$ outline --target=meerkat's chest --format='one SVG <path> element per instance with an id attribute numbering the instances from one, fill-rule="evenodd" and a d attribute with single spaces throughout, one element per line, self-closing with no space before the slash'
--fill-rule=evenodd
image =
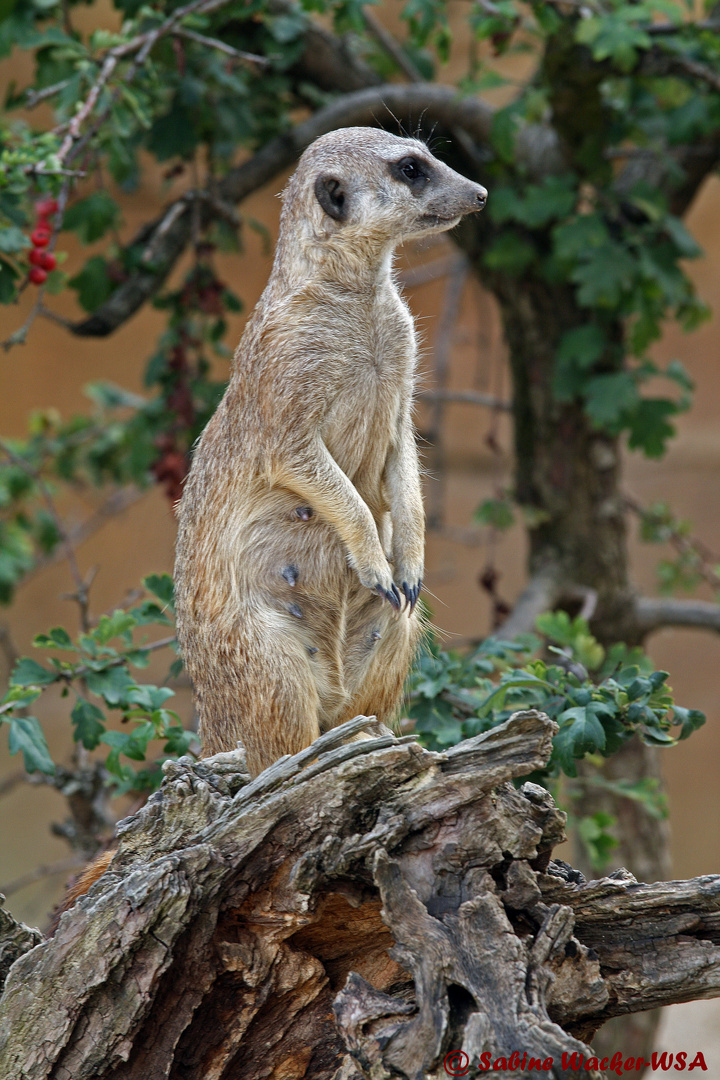
<path id="1" fill-rule="evenodd" d="M 412 392 L 416 350 L 413 324 L 407 309 L 401 304 L 348 312 L 343 334 L 344 344 L 333 367 L 338 377 L 326 415 L 324 436 L 327 447 L 350 478 L 362 473 L 379 481 L 390 446 L 396 438 L 400 412 Z"/>

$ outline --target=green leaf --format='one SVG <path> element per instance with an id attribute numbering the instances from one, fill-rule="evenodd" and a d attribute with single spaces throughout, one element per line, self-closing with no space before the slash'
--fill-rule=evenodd
<path id="1" fill-rule="evenodd" d="M 30 246 L 30 242 L 21 229 L 13 225 L 4 225 L 0 230 L 0 252 L 8 254 L 14 254 L 22 251 Z"/>
<path id="2" fill-rule="evenodd" d="M 19 272 L 14 265 L 5 259 L 0 258 L 0 303 L 7 304 L 12 302 L 15 296 L 15 286 L 16 282 L 19 277 Z"/>
<path id="3" fill-rule="evenodd" d="M 146 576 L 143 580 L 143 586 L 160 600 L 165 605 L 174 611 L 174 583 L 172 578 L 168 573 L 162 574 L 153 574 Z"/>
<path id="4" fill-rule="evenodd" d="M 97 628 L 93 630 L 93 635 L 98 642 L 104 645 L 114 638 L 125 635 L 137 625 L 135 619 L 131 613 L 117 609 L 111 616 L 101 615 Z"/>
<path id="5" fill-rule="evenodd" d="M 194 732 L 185 730 L 177 724 L 168 729 L 166 733 L 167 741 L 163 747 L 164 753 L 175 755 L 179 757 L 187 754 L 190 747 L 194 742 L 197 742 L 197 737 Z"/>
<path id="6" fill-rule="evenodd" d="M 48 648 L 54 648 L 68 650 L 77 650 L 67 631 L 62 627 L 54 627 L 46 634 L 37 634 L 33 641 L 33 645 L 37 647 Z"/>
<path id="7" fill-rule="evenodd" d="M 48 685 L 56 681 L 56 673 L 48 670 L 30 658 L 23 658 L 18 660 L 13 670 L 10 680 L 11 686 L 41 686 Z"/>
<path id="8" fill-rule="evenodd" d="M 705 724 L 706 720 L 705 714 L 699 710 L 683 708 L 673 704 L 673 712 L 674 716 L 673 723 L 681 725 L 681 730 L 678 738 L 681 740 L 688 738 L 693 732 Z"/>
<path id="9" fill-rule="evenodd" d="M 40 689 L 15 686 L 11 686 L 5 695 L 2 700 L 2 704 L 13 704 L 16 708 L 21 709 L 25 708 L 36 700 L 41 694 Z"/>
<path id="10" fill-rule="evenodd" d="M 85 679 L 89 691 L 104 699 L 111 706 L 116 706 L 125 700 L 127 692 L 136 685 L 135 681 L 124 667 L 119 665 L 99 671 L 88 673 Z"/>
<path id="11" fill-rule="evenodd" d="M 571 278 L 578 286 L 577 296 L 579 304 L 590 307 L 613 308 L 620 303 L 624 295 L 633 287 L 638 271 L 637 261 L 623 245 L 611 241 L 586 253 L 582 260 L 571 273 Z"/>
<path id="12" fill-rule="evenodd" d="M 126 699 L 128 702 L 139 706 L 148 712 L 160 709 L 164 702 L 175 695 L 174 691 L 167 687 L 158 687 L 150 685 L 136 686 L 128 692 Z"/>
<path id="13" fill-rule="evenodd" d="M 575 35 L 577 43 L 591 46 L 593 58 L 598 61 L 611 59 L 622 72 L 629 72 L 637 62 L 638 51 L 650 48 L 651 39 L 646 31 L 641 27 L 632 23 L 647 16 L 645 10 L 639 4 L 637 10 L 620 7 L 616 11 L 609 14 L 581 19 L 577 22 Z"/>
<path id="14" fill-rule="evenodd" d="M 484 264 L 491 269 L 518 275 L 530 265 L 536 259 L 536 252 L 534 247 L 528 240 L 524 239 L 516 232 L 509 230 L 496 239 L 485 252 L 483 258 Z"/>
<path id="15" fill-rule="evenodd" d="M 74 727 L 73 737 L 76 742 L 80 741 L 87 750 L 93 750 L 99 745 L 102 736 L 106 729 L 105 716 L 99 708 L 82 698 L 78 698 L 70 716 Z"/>
<path id="16" fill-rule="evenodd" d="M 555 397 L 560 401 L 566 401 L 581 396 L 587 379 L 587 374 L 603 355 L 607 347 L 607 338 L 603 329 L 597 323 L 589 323 L 567 331 L 561 339 L 556 355 L 556 363 L 553 386 Z"/>
<path id="17" fill-rule="evenodd" d="M 623 371 L 612 374 L 600 375 L 592 378 L 585 384 L 585 408 L 592 421 L 600 428 L 613 429 L 619 424 L 625 413 L 637 406 L 639 399 L 635 378 L 631 372 Z"/>
<path id="18" fill-rule="evenodd" d="M 514 515 L 508 499 L 486 499 L 474 513 L 474 520 L 480 524 L 492 527 L 499 530 L 509 529 L 514 523 Z"/>
<path id="19" fill-rule="evenodd" d="M 616 824 L 616 818 L 601 811 L 591 816 L 584 817 L 578 820 L 577 825 L 578 833 L 586 849 L 594 867 L 601 869 L 605 866 L 613 849 L 617 847 L 618 841 L 607 830 Z"/>
<path id="20" fill-rule="evenodd" d="M 604 728 L 592 706 L 578 706 L 564 711 L 558 718 L 561 728 L 554 740 L 555 753 L 564 771 L 571 776 L 577 775 L 573 759 L 582 758 L 586 754 L 601 751 L 605 746 L 606 738 Z"/>
<path id="21" fill-rule="evenodd" d="M 198 139 L 190 110 L 176 100 L 169 112 L 155 121 L 147 136 L 148 147 L 161 163 L 174 156 L 189 157 L 197 145 Z"/>
<path id="22" fill-rule="evenodd" d="M 515 198 L 511 216 L 515 220 L 531 229 L 542 228 L 552 221 L 565 218 L 573 212 L 577 198 L 576 182 L 573 175 L 567 173 L 560 176 L 547 177 L 541 184 L 530 185 L 525 191 L 521 199 Z"/>
<path id="23" fill-rule="evenodd" d="M 681 220 L 671 215 L 666 215 L 663 220 L 665 230 L 671 238 L 679 254 L 684 258 L 692 259 L 700 257 L 703 253 L 703 249 L 689 232 Z"/>
<path id="24" fill-rule="evenodd" d="M 120 212 L 117 204 L 106 191 L 100 190 L 76 202 L 66 210 L 63 220 L 62 229 L 76 232 L 83 243 L 90 244 L 101 238 L 110 229 L 116 227 L 119 223 Z"/>
<path id="25" fill-rule="evenodd" d="M 113 292 L 114 286 L 108 273 L 106 260 L 98 255 L 89 259 L 81 271 L 69 280 L 69 285 L 77 291 L 79 303 L 87 312 L 94 312 Z"/>
<path id="26" fill-rule="evenodd" d="M 668 417 L 676 415 L 680 410 L 677 404 L 667 399 L 651 398 L 642 398 L 628 415 L 629 438 L 627 443 L 631 449 L 640 448 L 647 457 L 659 458 L 665 453 L 667 441 L 675 435 L 675 427 L 668 421 Z"/>
<path id="27" fill-rule="evenodd" d="M 25 716 L 23 717 L 13 717 L 10 724 L 9 741 L 10 754 L 15 755 L 18 751 L 22 751 L 25 767 L 28 772 L 40 771 L 51 776 L 56 770 L 50 754 L 44 734 L 38 720 L 33 717 Z"/>

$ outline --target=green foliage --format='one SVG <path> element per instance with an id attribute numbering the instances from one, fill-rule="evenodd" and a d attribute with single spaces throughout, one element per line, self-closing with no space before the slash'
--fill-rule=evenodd
<path id="1" fill-rule="evenodd" d="M 27 710 L 49 686 L 61 686 L 63 695 L 75 694 L 70 716 L 74 740 L 90 752 L 107 747 L 104 762 L 114 794 L 154 789 L 161 779 L 160 765 L 166 757 L 189 753 L 195 740 L 194 733 L 184 730 L 177 714 L 165 705 L 175 692 L 168 687 L 140 683 L 130 668 L 145 668 L 158 642 L 133 641 L 135 632 L 147 626 L 172 626 L 173 584 L 170 576 L 153 574 L 142 582 L 150 596 L 137 607 L 102 616 L 95 627 L 74 640 L 64 627 L 57 627 L 35 637 L 34 646 L 62 655 L 51 655 L 45 665 L 27 656 L 17 661 L 11 674 L 9 690 L 0 704 L 0 722 L 7 724 L 10 753 L 22 752 L 27 772 L 39 771 L 52 775 L 55 769 L 39 719 L 27 714 Z M 120 724 L 131 726 L 131 731 L 119 730 L 111 721 L 113 712 L 118 714 Z M 173 636 L 159 641 L 163 647 L 174 647 Z M 143 768 L 135 768 L 129 762 L 142 762 Z"/>
<path id="2" fill-rule="evenodd" d="M 577 761 L 583 759 L 598 761 L 615 753 L 634 736 L 653 746 L 672 746 L 706 722 L 703 713 L 677 706 L 666 682 L 669 673 L 655 670 L 643 652 L 618 643 L 607 651 L 592 636 L 585 621 L 560 611 L 543 615 L 536 623 L 546 642 L 545 653 L 540 651 L 540 641 L 531 635 L 512 643 L 491 637 L 467 655 L 443 651 L 433 642 L 420 658 L 409 682 L 409 712 L 425 745 L 436 751 L 488 730 L 523 708 L 537 708 L 548 714 L 559 726 L 549 764 L 533 778 L 561 793 L 572 794 L 572 786 L 557 786 L 561 777 L 578 780 Z M 579 832 L 592 858 L 601 866 L 612 849 L 611 820 L 596 815 L 578 822 Z M 613 794 L 641 802 L 653 816 L 665 815 L 665 808 L 654 783 L 631 784 L 620 781 L 613 785 Z M 613 783 L 596 773 L 590 781 L 607 788 Z"/>
<path id="3" fill-rule="evenodd" d="M 474 514 L 474 520 L 480 524 L 490 526 L 497 530 L 504 530 L 509 528 L 513 525 L 515 520 L 511 502 L 509 498 L 493 498 L 484 501 Z"/>
<path id="4" fill-rule="evenodd" d="M 717 599 L 720 600 L 720 560 L 702 544 L 694 539 L 691 534 L 692 527 L 689 520 L 678 518 L 672 511 L 668 504 L 662 501 L 657 501 L 648 507 L 635 507 L 640 516 L 640 537 L 644 542 L 668 545 L 673 549 L 673 558 L 662 558 L 657 565 L 658 582 L 662 593 L 668 595 L 678 591 L 693 591 L 702 582 L 709 584 L 714 591 Z"/>

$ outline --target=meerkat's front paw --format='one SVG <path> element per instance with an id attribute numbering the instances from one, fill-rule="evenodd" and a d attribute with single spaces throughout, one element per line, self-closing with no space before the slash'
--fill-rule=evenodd
<path id="1" fill-rule="evenodd" d="M 402 603 L 398 589 L 393 581 L 390 565 L 386 563 L 386 568 L 382 569 L 370 567 L 358 570 L 359 579 L 362 584 L 388 601 L 395 610 L 399 611 Z"/>
<path id="2" fill-rule="evenodd" d="M 405 608 L 411 615 L 415 607 L 422 587 L 423 568 L 421 564 L 413 564 L 396 558 L 394 565 L 394 579 L 405 598 Z"/>

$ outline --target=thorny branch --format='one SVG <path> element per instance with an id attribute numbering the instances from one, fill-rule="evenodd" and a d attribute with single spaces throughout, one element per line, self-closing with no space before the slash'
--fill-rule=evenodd
<path id="1" fill-rule="evenodd" d="M 123 78 L 123 84 L 131 83 L 144 64 L 153 48 L 162 37 L 176 32 L 179 23 L 190 14 L 207 14 L 224 6 L 230 0 L 192 0 L 192 2 L 177 9 L 153 30 L 137 35 L 129 41 L 109 49 L 102 60 L 99 72 L 87 96 L 68 125 L 67 133 L 56 155 L 61 164 L 71 163 L 84 147 L 93 131 L 83 134 L 83 128 L 95 110 L 102 92 L 114 73 L 120 61 L 134 54 L 134 58 Z M 95 120 L 95 129 L 106 120 L 119 93 L 119 88 Z M 265 67 L 268 62 L 266 58 L 243 52 L 242 58 Z M 217 47 L 215 39 L 204 39 L 204 43 Z"/>

